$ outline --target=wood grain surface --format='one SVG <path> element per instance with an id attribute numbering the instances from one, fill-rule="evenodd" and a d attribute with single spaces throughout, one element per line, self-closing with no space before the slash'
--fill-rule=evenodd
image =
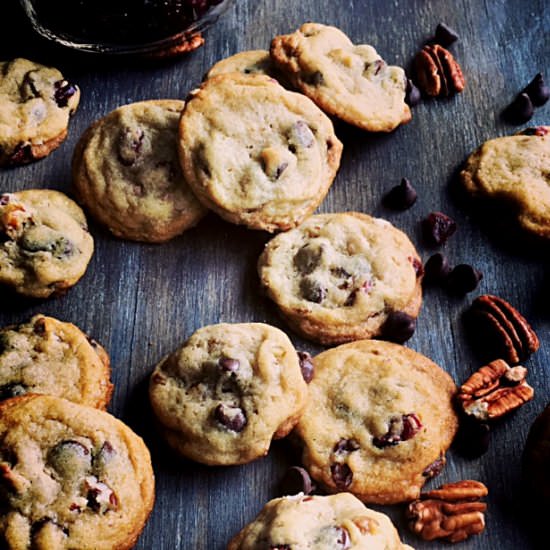
<path id="1" fill-rule="evenodd" d="M 486 532 L 456 546 L 460 548 L 505 550 L 535 547 L 530 502 L 522 493 L 521 456 L 529 426 L 550 399 L 550 309 L 547 249 L 517 245 L 516 237 L 495 230 L 483 212 L 475 213 L 453 197 L 452 183 L 465 157 L 484 140 L 519 130 L 501 120 L 501 111 L 539 70 L 550 79 L 550 3 L 546 0 L 300 0 L 238 0 L 206 35 L 206 45 L 186 57 L 155 63 L 124 59 L 111 60 L 78 55 L 46 45 L 29 34 L 13 0 L 4 0 L 0 22 L 0 60 L 22 55 L 58 67 L 82 88 L 82 99 L 65 143 L 46 159 L 29 166 L 0 171 L 0 192 L 40 187 L 71 191 L 70 161 L 75 141 L 90 123 L 120 105 L 148 98 L 185 98 L 214 61 L 246 49 L 267 48 L 273 35 L 290 32 L 308 20 L 339 26 L 354 42 L 372 44 L 388 62 L 407 67 L 441 20 L 458 31 L 461 37 L 451 48 L 463 68 L 467 81 L 465 92 L 450 99 L 425 101 L 414 109 L 413 121 L 388 135 L 372 135 L 339 123 L 335 130 L 345 145 L 341 168 L 320 212 L 357 210 L 383 217 L 408 233 L 425 260 L 436 250 L 424 243 L 419 222 L 431 211 L 444 211 L 458 222 L 458 231 L 442 249 L 452 264 L 471 263 L 484 273 L 480 287 L 466 297 L 453 297 L 440 288 L 427 289 L 416 333 L 407 345 L 437 361 L 460 384 L 482 364 L 466 335 L 462 314 L 478 293 L 495 293 L 518 307 L 532 323 L 541 340 L 540 350 L 526 362 L 536 398 L 492 429 L 490 450 L 480 458 L 467 459 L 451 449 L 446 469 L 429 486 L 462 479 L 479 479 L 489 487 Z M 157 482 L 156 505 L 136 548 L 144 550 L 201 549 L 222 550 L 232 535 L 255 516 L 266 501 L 279 495 L 277 485 L 287 467 L 299 460 L 285 441 L 275 443 L 267 457 L 242 467 L 210 468 L 179 459 L 164 446 L 153 427 L 146 392 L 148 377 L 155 363 L 202 325 L 220 322 L 264 321 L 285 329 L 273 306 L 260 296 L 255 262 L 269 236 L 226 223 L 210 214 L 195 228 L 164 245 L 138 244 L 115 239 L 99 226 L 90 225 L 97 248 L 85 277 L 63 297 L 37 302 L 0 294 L 0 325 L 22 322 L 38 311 L 75 323 L 110 350 L 115 390 L 110 410 L 143 436 L 152 453 Z M 404 176 L 410 179 L 418 191 L 418 200 L 412 209 L 398 214 L 382 207 L 382 196 Z M 404 539 L 416 548 L 429 549 L 447 545 L 423 542 L 407 531 L 402 506 L 381 508 L 395 520 Z M 550 103 L 537 109 L 530 125 L 550 123 Z M 316 353 L 322 349 L 290 333 L 297 348 Z"/>

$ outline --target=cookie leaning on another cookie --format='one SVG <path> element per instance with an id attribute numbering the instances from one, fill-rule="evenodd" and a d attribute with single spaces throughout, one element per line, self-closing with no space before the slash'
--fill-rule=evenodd
<path id="1" fill-rule="evenodd" d="M 316 23 L 306 23 L 292 34 L 277 36 L 272 40 L 270 53 L 275 64 L 294 86 L 310 98 L 326 112 L 365 130 L 388 132 L 411 119 L 411 111 L 405 102 L 406 82 L 405 73 L 401 67 L 387 65 L 371 45 L 354 45 L 346 35 L 337 28 Z"/>
<path id="2" fill-rule="evenodd" d="M 386 515 L 367 508 L 355 497 L 349 493 L 340 493 L 332 496 L 308 496 L 301 494 L 294 496 L 279 498 L 269 501 L 255 519 L 241 530 L 228 544 L 227 550 L 257 550 L 261 548 L 277 549 L 306 550 L 364 549 L 373 550 L 413 550 L 400 541 L 398 533 L 391 521 Z"/>
<path id="3" fill-rule="evenodd" d="M 422 298 L 420 260 L 414 246 L 406 235 L 384 220 L 373 218 L 363 213 L 349 212 L 343 213 L 313 215 L 297 228 L 278 235 L 268 242 L 258 262 L 258 271 L 263 288 L 276 304 L 291 327 L 306 338 L 328 345 L 358 339 L 384 336 L 388 321 L 399 314 L 413 323 L 420 310 Z"/>
<path id="4" fill-rule="evenodd" d="M 459 423 L 452 402 L 456 387 L 450 376 L 428 358 L 404 346 L 376 340 L 363 340 L 336 347 L 313 357 L 315 375 L 308 388 L 309 396 L 305 410 L 295 429 L 295 433 L 303 445 L 302 460 L 310 475 L 330 492 L 349 491 L 366 503 L 389 504 L 408 501 L 417 498 L 424 483 L 439 472 L 445 463 L 445 454 L 453 439 Z"/>
<path id="5" fill-rule="evenodd" d="M 21 58 L 10 61 L 0 62 L 0 166 L 24 164 L 46 156 L 63 142 L 66 136 L 70 117 L 76 110 L 79 102 L 80 92 L 78 87 L 69 83 L 57 69 L 49 67 Z"/>
<path id="6" fill-rule="evenodd" d="M 300 94 L 288 91 L 271 78 L 258 74 L 250 75 L 231 73 L 210 78 L 191 94 L 180 121 L 179 147 L 180 159 L 186 179 L 200 201 L 227 221 L 270 232 L 289 229 L 301 223 L 323 200 L 339 167 L 342 145 L 335 135 L 331 121 L 312 101 Z"/>
<path id="7" fill-rule="evenodd" d="M 280 81 L 280 76 L 270 57 L 269 51 L 265 50 L 250 50 L 241 52 L 219 61 L 211 67 L 205 76 L 205 80 L 212 78 L 212 77 L 235 72 L 246 74 L 265 74 Z"/>
<path id="8" fill-rule="evenodd" d="M 55 395 L 83 405 L 105 409 L 110 399 L 113 387 L 109 380 L 110 374 L 110 361 L 106 351 L 96 342 L 88 337 L 75 325 L 39 314 L 26 323 L 0 329 L 0 400 L 29 393 Z"/>
<path id="9" fill-rule="evenodd" d="M 150 397 L 154 413 L 169 444 L 184 456 L 205 464 L 216 465 L 243 464 L 267 454 L 272 438 L 283 438 L 294 426 L 305 404 L 307 387 L 302 375 L 297 353 L 287 336 L 280 329 L 259 323 L 211 325 L 198 330 L 177 350 L 162 360 L 156 367 L 150 379 Z"/>
<path id="10" fill-rule="evenodd" d="M 0 511 L 0 539 L 9 550 L 24 548 L 98 550 L 127 550 L 133 547 L 148 517 L 154 502 L 154 477 L 148 450 L 141 439 L 122 422 L 105 412 L 73 403 L 57 397 L 30 395 L 9 399 L 0 403 L 0 473 L 2 480 L 2 507 Z"/>
<path id="11" fill-rule="evenodd" d="M 84 214 L 77 204 L 62 193 L 52 190 L 38 189 L 0 195 L 0 283 L 11 287 L 20 294 L 37 298 L 46 298 L 53 294 L 58 294 L 72 286 L 83 276 L 93 253 L 94 247 L 93 239 L 88 231 Z"/>
<path id="12" fill-rule="evenodd" d="M 125 105 L 113 111 L 92 125 L 80 139 L 73 156 L 73 182 L 79 200 L 97 221 L 104 225 L 116 236 L 132 240 L 150 242 L 162 242 L 170 239 L 196 224 L 206 214 L 206 210 L 195 197 L 184 179 L 179 163 L 176 145 L 179 119 L 185 103 L 177 100 L 149 100 Z"/>

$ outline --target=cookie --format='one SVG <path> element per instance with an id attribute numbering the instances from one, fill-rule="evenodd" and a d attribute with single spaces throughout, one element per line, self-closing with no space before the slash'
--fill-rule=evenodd
<path id="1" fill-rule="evenodd" d="M 413 324 L 421 306 L 422 296 L 421 283 L 422 263 L 413 245 L 406 235 L 386 221 L 355 212 L 313 215 L 299 227 L 276 236 L 268 242 L 258 262 L 258 269 L 261 283 L 268 296 L 276 303 L 285 319 L 294 330 L 304 337 L 326 345 L 379 336 L 393 337 L 391 326 L 396 317 L 401 316 Z"/>
<path id="2" fill-rule="evenodd" d="M 94 247 L 93 239 L 88 231 L 85 216 L 77 204 L 62 193 L 54 190 L 36 189 L 0 195 L 0 283 L 11 287 L 20 294 L 36 298 L 46 298 L 53 294 L 59 294 L 75 284 L 84 274 L 93 253 Z"/>
<path id="3" fill-rule="evenodd" d="M 262 74 L 267 75 L 280 81 L 280 74 L 275 67 L 272 61 L 268 50 L 251 50 L 241 52 L 219 61 L 214 65 L 210 69 L 205 76 L 205 80 L 222 74 L 226 74 L 236 72 L 246 74 Z"/>
<path id="4" fill-rule="evenodd" d="M 412 550 L 411 546 L 401 543 L 397 530 L 386 515 L 367 508 L 356 498 L 347 492 L 326 496 L 307 496 L 302 494 L 274 499 L 268 502 L 256 518 L 239 532 L 229 543 L 227 550 L 257 550 L 261 549 L 322 550 L 364 549 L 375 550 Z"/>
<path id="5" fill-rule="evenodd" d="M 550 238 L 550 191 L 548 187 L 548 175 L 550 171 L 550 126 L 542 126 L 526 130 L 516 135 L 492 139 L 486 142 L 470 155 L 460 175 L 461 182 L 467 193 L 478 199 L 484 199 L 511 206 L 508 212 L 516 216 L 520 226 L 526 231 L 543 238 Z"/>
<path id="6" fill-rule="evenodd" d="M 444 456 L 454 437 L 458 423 L 452 402 L 456 387 L 450 376 L 428 358 L 406 347 L 384 341 L 362 340 L 337 347 L 324 352 L 313 358 L 315 376 L 309 385 L 309 395 L 306 407 L 294 431 L 303 445 L 302 461 L 312 477 L 330 492 L 349 491 L 366 503 L 389 504 L 408 501 L 418 498 L 421 488 L 427 479 L 439 473 L 445 462 Z"/>
<path id="7" fill-rule="evenodd" d="M 220 324 L 204 327 L 195 332 L 180 348 L 165 358 L 156 367 L 150 379 L 150 398 L 154 412 L 169 444 L 185 457 L 210 465 L 243 464 L 267 454 L 272 439 L 284 437 L 294 426 L 305 404 L 307 386 L 302 376 L 297 353 L 287 336 L 278 329 L 262 323 L 244 323 L 240 324 Z"/>
<path id="8" fill-rule="evenodd" d="M 65 549 L 94 550 L 127 550 L 134 545 L 148 517 L 154 503 L 154 479 L 149 452 L 141 438 L 120 421 L 103 411 L 70 402 L 59 397 L 30 395 L 9 399 L 0 403 L 0 491 L 3 503 L 0 512 L 0 540 L 2 547 L 11 550 L 33 548 L 61 550 Z"/>
<path id="9" fill-rule="evenodd" d="M 306 23 L 292 34 L 277 36 L 272 40 L 270 54 L 275 65 L 294 86 L 314 101 L 322 110 L 364 130 L 375 132 L 388 132 L 411 120 L 411 111 L 405 101 L 406 85 L 407 80 L 404 71 L 401 67 L 387 65 L 371 45 L 354 45 L 346 35 L 337 28 L 316 23 Z"/>
<path id="10" fill-rule="evenodd" d="M 331 121 L 305 96 L 286 90 L 274 80 L 264 75 L 231 73 L 210 78 L 192 93 L 181 118 L 179 141 L 180 158 L 186 179 L 200 201 L 227 221 L 269 231 L 286 230 L 299 224 L 320 204 L 328 191 L 339 165 L 343 145 L 335 136 Z"/>
<path id="11" fill-rule="evenodd" d="M 66 80 L 59 70 L 21 58 L 0 62 L 0 166 L 21 165 L 45 157 L 62 143 L 66 137 L 70 118 L 77 108 L 80 96 L 79 88 Z"/>
<path id="12" fill-rule="evenodd" d="M 83 405 L 105 409 L 110 399 L 113 387 L 109 380 L 110 374 L 110 361 L 107 352 L 95 341 L 89 338 L 75 325 L 39 314 L 32 317 L 29 322 L 0 329 L 0 400 L 29 393 L 58 396 Z"/>
<path id="13" fill-rule="evenodd" d="M 185 103 L 177 100 L 149 100 L 125 105 L 113 111 L 95 123 L 84 133 L 76 147 L 73 158 L 73 181 L 78 199 L 92 216 L 118 237 L 135 241 L 156 242 L 166 241 L 192 227 L 206 214 L 206 210 L 195 197 L 184 179 L 179 163 L 177 149 L 177 140 L 179 119 Z"/>
<path id="14" fill-rule="evenodd" d="M 548 509 L 550 501 L 550 402 L 537 418 L 536 418 L 529 431 L 523 455 L 523 474 L 526 482 L 525 487 L 530 493 L 530 497 L 536 497 L 538 505 L 542 503 L 541 512 Z"/>

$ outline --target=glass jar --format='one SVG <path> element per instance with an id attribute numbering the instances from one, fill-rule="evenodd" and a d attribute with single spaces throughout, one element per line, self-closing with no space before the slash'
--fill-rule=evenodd
<path id="1" fill-rule="evenodd" d="M 229 7 L 233 0 L 19 0 L 35 31 L 42 36 L 59 44 L 83 51 L 114 54 L 176 54 L 191 50 L 201 45 L 203 41 L 200 33 L 215 22 L 220 15 Z"/>

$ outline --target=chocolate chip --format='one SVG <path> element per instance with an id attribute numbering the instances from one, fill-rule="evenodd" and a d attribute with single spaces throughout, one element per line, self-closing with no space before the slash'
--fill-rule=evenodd
<path id="1" fill-rule="evenodd" d="M 351 543 L 350 537 L 348 532 L 345 528 L 341 527 L 336 527 L 335 529 L 337 534 L 336 541 L 336 548 L 341 549 L 348 549 Z"/>
<path id="2" fill-rule="evenodd" d="M 10 202 L 11 196 L 9 193 L 5 193 L 0 196 L 0 206 L 4 206 L 8 204 Z"/>
<path id="3" fill-rule="evenodd" d="M 240 366 L 240 363 L 238 359 L 223 356 L 218 360 L 218 364 L 224 371 L 231 372 L 237 372 Z"/>
<path id="4" fill-rule="evenodd" d="M 217 421 L 230 431 L 241 432 L 245 427 L 247 423 L 247 420 L 243 410 L 239 407 L 222 403 L 219 403 L 213 412 Z"/>
<path id="5" fill-rule="evenodd" d="M 46 331 L 46 322 L 44 318 L 40 316 L 40 318 L 36 320 L 33 326 L 33 332 L 38 335 L 43 335 Z"/>
<path id="6" fill-rule="evenodd" d="M 424 275 L 424 267 L 420 259 L 416 257 L 410 257 L 408 258 L 412 265 L 415 272 L 417 278 L 423 277 Z"/>
<path id="7" fill-rule="evenodd" d="M 293 259 L 294 266 L 303 274 L 307 275 L 315 270 L 321 262 L 324 251 L 323 247 L 315 243 L 307 243 L 298 250 Z"/>
<path id="8" fill-rule="evenodd" d="M 324 299 L 327 293 L 326 289 L 321 286 L 317 280 L 305 277 L 300 282 L 300 292 L 303 298 L 308 301 L 315 303 L 321 303 Z"/>
<path id="9" fill-rule="evenodd" d="M 533 104 L 529 96 L 525 93 L 519 93 L 512 103 L 505 109 L 503 114 L 505 119 L 512 124 L 522 124 L 531 119 L 534 113 L 534 109 Z"/>
<path id="10" fill-rule="evenodd" d="M 448 47 L 449 46 L 458 40 L 458 34 L 450 27 L 443 23 L 439 23 L 436 28 L 435 33 L 434 41 L 444 47 Z"/>
<path id="11" fill-rule="evenodd" d="M 390 208 L 398 210 L 405 210 L 411 207 L 417 201 L 417 193 L 411 183 L 407 178 L 403 178 L 399 184 L 391 189 L 384 198 L 384 205 Z"/>
<path id="12" fill-rule="evenodd" d="M 490 443 L 490 428 L 488 424 L 477 420 L 472 416 L 463 414 L 460 418 L 459 428 L 455 442 L 455 445 L 459 453 L 466 458 L 478 458 L 488 451 Z"/>
<path id="13" fill-rule="evenodd" d="M 304 82 L 313 86 L 320 86 L 324 84 L 324 79 L 323 75 L 320 71 L 316 71 L 304 77 Z"/>
<path id="14" fill-rule="evenodd" d="M 526 87 L 523 92 L 528 95 L 532 102 L 533 106 L 541 106 L 545 104 L 550 97 L 550 87 L 545 85 L 543 77 L 541 73 L 537 73 L 537 74 L 533 79 Z"/>
<path id="15" fill-rule="evenodd" d="M 440 474 L 446 464 L 446 460 L 444 455 L 442 455 L 423 470 L 422 474 L 425 478 L 430 479 Z"/>
<path id="16" fill-rule="evenodd" d="M 311 493 L 315 490 L 315 486 L 312 482 L 310 475 L 304 468 L 297 466 L 292 466 L 286 472 L 281 482 L 281 493 L 284 495 L 293 495 L 301 492 L 307 495 Z"/>
<path id="17" fill-rule="evenodd" d="M 447 279 L 447 288 L 453 293 L 461 295 L 475 290 L 483 277 L 483 274 L 472 266 L 468 264 L 459 264 L 452 269 Z"/>
<path id="18" fill-rule="evenodd" d="M 417 86 L 413 82 L 411 79 L 406 79 L 405 101 L 410 107 L 414 107 L 418 105 L 421 101 L 421 93 Z"/>
<path id="19" fill-rule="evenodd" d="M 133 128 L 127 127 L 119 134 L 118 151 L 118 156 L 121 163 L 125 166 L 131 166 L 136 162 L 140 155 L 141 149 L 143 144 L 144 134 L 143 130 L 140 128 Z"/>
<path id="20" fill-rule="evenodd" d="M 85 485 L 87 489 L 86 498 L 87 496 L 87 506 L 95 512 L 98 513 L 104 513 L 110 510 L 114 510 L 118 508 L 118 498 L 112 489 L 105 483 L 101 482 L 94 476 L 89 476 L 85 478 Z"/>
<path id="21" fill-rule="evenodd" d="M 105 441 L 97 453 L 93 457 L 93 468 L 96 473 L 100 473 L 104 471 L 112 461 L 117 454 L 111 443 L 109 441 Z"/>
<path id="22" fill-rule="evenodd" d="M 15 148 L 8 161 L 8 165 L 16 165 L 25 164 L 33 161 L 34 157 L 32 151 L 32 147 L 30 144 L 20 143 Z"/>
<path id="23" fill-rule="evenodd" d="M 441 212 L 432 212 L 422 221 L 425 238 L 431 243 L 437 245 L 443 245 L 455 232 L 458 226 L 452 218 Z"/>
<path id="24" fill-rule="evenodd" d="M 350 439 L 342 438 L 334 445 L 333 452 L 337 454 L 346 454 L 358 450 L 360 447 L 359 443 L 354 439 Z"/>
<path id="25" fill-rule="evenodd" d="M 308 148 L 312 147 L 315 141 L 315 137 L 309 125 L 304 120 L 299 120 L 291 126 L 288 136 L 289 149 L 292 153 L 296 153 L 299 148 Z"/>
<path id="26" fill-rule="evenodd" d="M 307 352 L 297 351 L 301 372 L 304 379 L 306 383 L 310 383 L 313 378 L 314 374 L 314 367 L 311 355 Z"/>
<path id="27" fill-rule="evenodd" d="M 383 337 L 388 340 L 397 343 L 403 343 L 411 338 L 416 328 L 416 319 L 404 312 L 400 311 L 392 311 L 389 314 L 382 328 Z"/>
<path id="28" fill-rule="evenodd" d="M 546 127 L 542 126 L 539 126 L 535 127 L 527 128 L 521 131 L 521 135 L 533 136 L 537 136 L 541 137 L 546 135 L 550 132 L 549 131 Z"/>
<path id="29" fill-rule="evenodd" d="M 27 386 L 21 383 L 11 383 L 0 386 L 0 401 L 14 397 L 20 396 L 25 394 L 30 390 Z"/>
<path id="30" fill-rule="evenodd" d="M 427 261 L 424 267 L 425 273 L 423 281 L 428 284 L 441 284 L 446 280 L 451 270 L 448 260 L 442 253 L 434 253 Z"/>
<path id="31" fill-rule="evenodd" d="M 64 440 L 52 447 L 49 451 L 47 457 L 47 464 L 57 472 L 62 478 L 73 478 L 82 477 L 91 469 L 92 461 L 92 456 L 88 448 L 78 441 L 74 440 Z"/>
<path id="32" fill-rule="evenodd" d="M 353 472 L 347 464 L 343 463 L 335 463 L 331 465 L 331 475 L 333 480 L 335 484 L 338 489 L 345 489 L 351 485 L 353 477 Z"/>
<path id="33" fill-rule="evenodd" d="M 70 98 L 78 91 L 78 88 L 65 80 L 61 80 L 54 83 L 55 90 L 54 94 L 54 98 L 57 104 L 61 108 L 66 107 Z"/>

